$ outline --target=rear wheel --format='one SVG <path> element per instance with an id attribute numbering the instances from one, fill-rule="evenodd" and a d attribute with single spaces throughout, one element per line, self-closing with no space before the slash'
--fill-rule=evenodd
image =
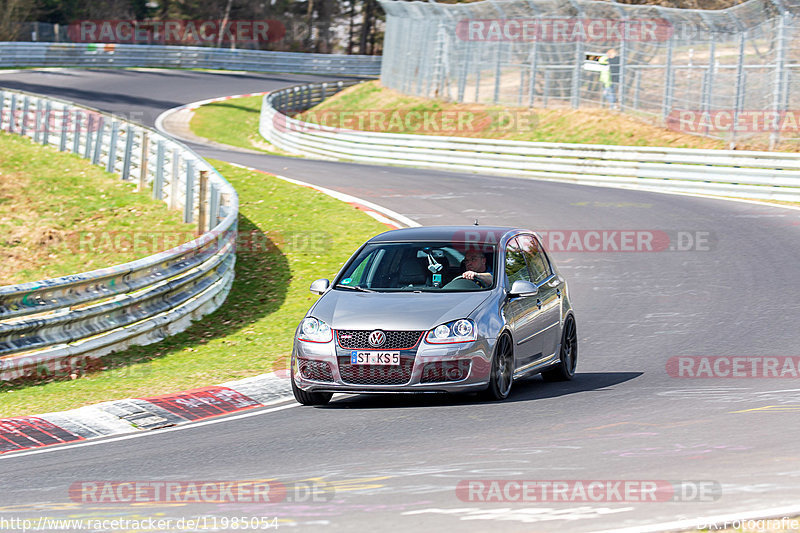
<path id="1" fill-rule="evenodd" d="M 502 334 L 497 341 L 495 352 L 492 362 L 492 367 L 489 385 L 484 394 L 487 399 L 494 400 L 504 400 L 509 396 L 513 380 L 514 362 L 513 345 L 510 337 L 506 334 Z"/>
<path id="2" fill-rule="evenodd" d="M 301 390 L 296 384 L 294 378 L 294 374 L 290 369 L 292 390 L 295 398 L 300 404 L 312 406 L 317 405 L 324 405 L 328 404 L 332 397 L 332 393 L 316 392 L 309 392 Z"/>
<path id="3" fill-rule="evenodd" d="M 569 315 L 565 322 L 562 335 L 559 363 L 547 370 L 542 372 L 542 376 L 545 381 L 564 381 L 571 380 L 574 376 L 577 364 L 577 334 L 575 321 L 572 315 Z"/>

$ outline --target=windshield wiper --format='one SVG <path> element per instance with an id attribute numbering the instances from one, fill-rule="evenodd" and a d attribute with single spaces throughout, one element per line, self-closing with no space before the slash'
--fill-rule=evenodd
<path id="1" fill-rule="evenodd" d="M 377 292 L 374 290 L 359 286 L 354 286 L 339 284 L 335 286 L 338 288 L 344 288 L 352 290 L 356 290 L 358 291 L 372 293 Z"/>

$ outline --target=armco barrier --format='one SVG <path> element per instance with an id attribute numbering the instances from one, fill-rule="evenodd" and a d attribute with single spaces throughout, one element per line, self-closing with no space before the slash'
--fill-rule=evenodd
<path id="1" fill-rule="evenodd" d="M 724 196 L 800 202 L 800 154 L 771 152 L 712 150 L 532 142 L 405 134 L 376 133 L 315 125 L 291 118 L 288 114 L 308 108 L 336 92 L 336 83 L 297 86 L 270 93 L 264 97 L 260 121 L 260 134 L 276 146 L 291 152 L 320 157 L 390 164 L 574 182 L 584 184 L 648 190 L 706 194 Z"/>
<path id="2" fill-rule="evenodd" d="M 180 209 L 186 222 L 198 221 L 200 235 L 196 240 L 146 258 L 120 265 L 60 278 L 0 287 L 0 381 L 11 380 L 36 372 L 43 373 L 80 367 L 86 360 L 134 345 L 148 344 L 185 329 L 193 320 L 218 308 L 226 298 L 233 281 L 238 210 L 238 197 L 232 186 L 204 160 L 187 147 L 153 130 L 95 110 L 60 100 L 23 92 L 0 89 L 0 130 L 27 136 L 37 142 L 63 152 L 75 153 L 146 189 L 174 209 Z"/>
<path id="3" fill-rule="evenodd" d="M 217 48 L 158 45 L 38 43 L 22 42 L 1 42 L 0 47 L 0 68 L 28 67 L 32 66 L 47 67 L 99 67 L 188 68 L 243 70 L 257 72 L 289 72 L 297 74 L 330 74 L 340 76 L 376 77 L 380 74 L 381 56 L 370 56 L 279 52 Z"/>

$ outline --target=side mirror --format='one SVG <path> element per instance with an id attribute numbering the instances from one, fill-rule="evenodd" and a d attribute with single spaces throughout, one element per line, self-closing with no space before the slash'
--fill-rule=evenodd
<path id="1" fill-rule="evenodd" d="M 509 296 L 514 297 L 522 297 L 535 296 L 539 293 L 538 288 L 534 283 L 524 280 L 518 280 L 513 283 L 510 291 L 509 292 Z"/>
<path id="2" fill-rule="evenodd" d="M 310 286 L 310 292 L 320 295 L 324 293 L 328 289 L 330 285 L 330 280 L 323 278 L 314 281 Z"/>

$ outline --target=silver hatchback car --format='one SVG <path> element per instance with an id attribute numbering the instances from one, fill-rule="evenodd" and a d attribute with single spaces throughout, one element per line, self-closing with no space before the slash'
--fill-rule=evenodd
<path id="1" fill-rule="evenodd" d="M 546 381 L 571 380 L 577 365 L 577 327 L 566 283 L 533 231 L 504 227 L 470 226 L 440 226 L 392 230 L 371 238 L 348 261 L 332 282 L 322 278 L 311 284 L 311 292 L 322 295 L 296 329 L 290 372 L 295 399 L 304 405 L 325 405 L 334 393 L 456 392 L 478 391 L 497 401 L 508 397 L 513 380 L 540 372 Z"/>

